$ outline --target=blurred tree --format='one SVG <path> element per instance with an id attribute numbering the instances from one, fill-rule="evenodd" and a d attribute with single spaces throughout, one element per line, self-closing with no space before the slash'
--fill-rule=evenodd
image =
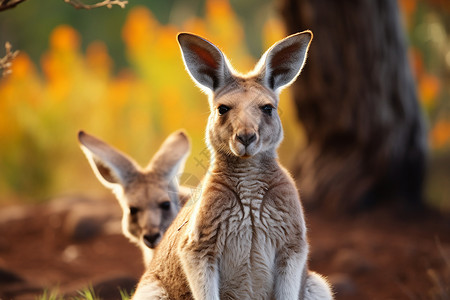
<path id="1" fill-rule="evenodd" d="M 422 190 L 426 168 L 427 142 L 425 126 L 417 97 L 415 84 L 409 67 L 405 37 L 401 25 L 397 1 L 387 0 L 374 1 L 370 0 L 344 1 L 322 0 L 282 0 L 282 11 L 289 34 L 310 28 L 314 34 L 308 60 L 302 74 L 293 87 L 298 117 L 304 125 L 307 137 L 307 145 L 300 153 L 293 173 L 299 181 L 304 203 L 310 206 L 323 208 L 331 212 L 350 211 L 381 203 L 419 208 L 422 202 Z"/>

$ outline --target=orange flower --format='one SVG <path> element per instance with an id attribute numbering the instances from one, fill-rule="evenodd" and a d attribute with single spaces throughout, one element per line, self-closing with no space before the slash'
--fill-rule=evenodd
<path id="1" fill-rule="evenodd" d="M 12 61 L 12 65 L 11 68 L 12 74 L 10 75 L 14 78 L 23 78 L 27 77 L 30 73 L 35 71 L 34 65 L 27 54 L 23 52 L 19 52 L 18 56 Z"/>
<path id="2" fill-rule="evenodd" d="M 232 47 L 242 47 L 242 43 L 244 35 L 242 27 L 238 19 L 227 0 L 208 0 L 206 4 L 206 17 L 209 35 L 214 37 L 213 42 L 219 45 L 225 52 L 229 53 L 230 56 L 233 55 Z"/>
<path id="3" fill-rule="evenodd" d="M 78 50 L 80 45 L 80 38 L 78 33 L 71 27 L 67 25 L 60 25 L 54 29 L 51 34 L 50 39 L 50 45 L 52 49 L 59 51 L 71 51 Z"/>
<path id="4" fill-rule="evenodd" d="M 91 43 L 88 47 L 86 51 L 86 57 L 87 65 L 94 70 L 99 73 L 105 74 L 109 74 L 112 64 L 112 60 L 108 53 L 106 45 L 103 42 L 98 41 Z"/>
<path id="5" fill-rule="evenodd" d="M 442 120 L 442 121 L 437 122 L 431 132 L 430 139 L 431 137 L 431 144 L 433 148 L 438 149 L 450 144 L 450 121 L 446 120 Z"/>
<path id="6" fill-rule="evenodd" d="M 122 31 L 122 37 L 129 50 L 134 51 L 145 49 L 151 46 L 153 37 L 155 32 L 157 32 L 159 26 L 157 22 L 154 18 L 150 10 L 145 7 L 134 7 L 129 13 Z"/>
<path id="7" fill-rule="evenodd" d="M 404 17 L 405 16 L 408 28 L 409 27 L 411 27 L 413 17 L 412 19 L 413 12 L 414 13 L 417 9 L 417 0 L 400 0 L 398 1 L 400 9 L 403 13 Z"/>
<path id="8" fill-rule="evenodd" d="M 411 48 L 409 51 L 409 58 L 413 73 L 415 77 L 416 78 L 420 78 L 420 77 L 425 71 L 425 69 L 422 54 L 419 49 L 415 48 Z"/>
<path id="9" fill-rule="evenodd" d="M 110 108 L 114 110 L 114 113 L 118 112 L 123 109 L 123 107 L 129 99 L 131 93 L 133 89 L 133 83 L 137 79 L 128 71 L 123 71 L 119 74 L 117 78 L 112 81 L 107 91 L 105 106 L 110 106 Z"/>
<path id="10" fill-rule="evenodd" d="M 33 63 L 30 58 L 25 52 L 21 51 L 22 52 L 19 52 L 18 56 L 11 61 L 11 75 L 4 78 L 5 81 L 9 79 L 13 80 L 14 79 L 24 79 L 27 77 L 29 77 L 30 73 L 34 73 L 35 71 L 35 67 Z"/>
<path id="11" fill-rule="evenodd" d="M 430 74 L 423 74 L 420 79 L 418 85 L 419 95 L 422 102 L 428 108 L 432 107 L 435 103 L 436 99 L 439 94 L 440 90 L 440 86 L 441 86 L 439 78 Z"/>
<path id="12" fill-rule="evenodd" d="M 228 18 L 232 15 L 234 15 L 234 13 L 228 1 L 224 0 L 210 0 L 206 2 L 208 15 L 212 18 L 222 19 L 226 19 Z"/>
<path id="13" fill-rule="evenodd" d="M 162 57 L 173 59 L 174 57 L 178 57 L 179 53 L 179 49 L 175 37 L 179 31 L 176 27 L 172 26 L 165 26 L 160 29 L 156 45 L 158 45 L 157 49 L 160 50 L 159 53 Z"/>

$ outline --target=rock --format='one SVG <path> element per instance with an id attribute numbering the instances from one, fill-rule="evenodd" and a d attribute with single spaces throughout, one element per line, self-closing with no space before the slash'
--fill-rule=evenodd
<path id="1" fill-rule="evenodd" d="M 68 237 L 76 241 L 82 241 L 91 239 L 105 232 L 111 232 L 110 227 L 110 223 L 116 224 L 120 224 L 121 212 L 119 205 L 115 201 L 91 200 L 80 197 L 76 198 L 71 197 L 67 198 L 61 198 L 51 202 L 49 211 L 53 212 L 56 214 L 65 214 L 65 219 L 62 221 L 64 229 Z"/>
<path id="2" fill-rule="evenodd" d="M 33 207 L 22 205 L 12 205 L 14 206 L 3 207 L 0 211 L 0 224 L 1 226 L 8 223 L 15 221 L 20 221 L 25 219 L 29 217 L 33 210 Z"/>
<path id="3" fill-rule="evenodd" d="M 336 254 L 332 262 L 333 268 L 341 272 L 353 275 L 358 275 L 368 271 L 373 268 L 372 264 L 364 257 L 356 251 L 351 249 L 342 249 Z"/>
<path id="4" fill-rule="evenodd" d="M 328 276 L 328 280 L 331 285 L 332 285 L 334 294 L 338 295 L 342 298 L 344 296 L 348 296 L 356 294 L 357 290 L 357 287 L 355 283 L 351 277 L 344 273 L 335 273 Z"/>
<path id="5" fill-rule="evenodd" d="M 65 230 L 68 236 L 72 239 L 76 241 L 82 241 L 90 239 L 95 237 L 99 235 L 102 231 L 102 227 L 106 220 L 104 216 L 90 212 L 83 211 L 77 210 L 73 210 L 67 217 L 65 223 Z"/>
<path id="6" fill-rule="evenodd" d="M 19 283 L 24 283 L 25 281 L 21 276 L 11 271 L 4 269 L 0 269 L 0 287 Z"/>
<path id="7" fill-rule="evenodd" d="M 0 268 L 0 299 L 18 299 L 20 296 L 28 294 L 28 299 L 31 299 L 30 293 L 36 293 L 42 290 L 40 287 L 33 285 L 26 281 L 23 277 L 16 273 L 12 271 L 6 269 Z"/>
<path id="8" fill-rule="evenodd" d="M 80 252 L 78 247 L 74 245 L 68 245 L 64 250 L 61 255 L 62 260 L 67 263 L 70 263 L 74 261 L 80 257 Z"/>
<path id="9" fill-rule="evenodd" d="M 48 210 L 50 214 L 63 214 L 71 211 L 73 208 L 81 206 L 89 206 L 94 205 L 96 201 L 82 196 L 60 196 L 62 197 L 57 197 L 52 200 L 47 204 Z"/>

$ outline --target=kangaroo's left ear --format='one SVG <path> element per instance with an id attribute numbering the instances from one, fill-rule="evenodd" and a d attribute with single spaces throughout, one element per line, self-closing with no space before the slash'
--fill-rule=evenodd
<path id="1" fill-rule="evenodd" d="M 199 36 L 188 33 L 180 33 L 177 38 L 179 43 L 185 65 L 191 76 L 201 87 L 214 92 L 232 80 L 232 74 L 228 66 L 226 58 L 220 50 L 214 44 Z"/>
<path id="2" fill-rule="evenodd" d="M 102 184 L 111 189 L 115 189 L 118 185 L 124 188 L 136 178 L 139 168 L 137 164 L 130 158 L 128 156 L 99 139 L 82 131 L 79 131 L 78 136 L 80 146 L 87 158 L 96 176 Z"/>
<path id="3" fill-rule="evenodd" d="M 279 92 L 281 88 L 286 87 L 296 79 L 303 67 L 305 62 L 308 49 L 313 36 L 311 31 L 307 30 L 302 32 L 291 35 L 273 45 L 262 57 L 256 67 L 259 73 L 258 77 L 262 80 L 263 84 L 274 91 Z"/>

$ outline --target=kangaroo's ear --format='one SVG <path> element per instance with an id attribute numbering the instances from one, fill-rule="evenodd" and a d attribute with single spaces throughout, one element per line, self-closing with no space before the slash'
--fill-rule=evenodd
<path id="1" fill-rule="evenodd" d="M 101 183 L 111 189 L 115 188 L 118 184 L 124 187 L 132 181 L 137 176 L 138 170 L 136 163 L 125 155 L 99 139 L 84 132 L 80 131 L 78 134 L 78 139 L 80 143 L 80 146 L 85 154 L 95 174 Z"/>
<path id="2" fill-rule="evenodd" d="M 273 45 L 263 56 L 257 66 L 259 69 L 259 76 L 265 86 L 277 92 L 282 88 L 293 82 L 299 74 L 304 65 L 308 49 L 313 36 L 310 30 L 297 33 L 289 36 Z"/>
<path id="3" fill-rule="evenodd" d="M 214 91 L 223 86 L 231 80 L 233 79 L 225 57 L 221 51 L 214 45 L 205 39 L 189 33 L 180 33 L 177 38 L 181 49 L 184 62 L 187 69 L 192 78 L 202 87 Z"/>
<path id="4" fill-rule="evenodd" d="M 190 151 L 190 142 L 186 134 L 182 131 L 176 131 L 169 136 L 160 147 L 159 149 L 150 162 L 147 168 L 152 171 L 161 175 L 169 180 L 170 180 L 180 172 L 181 172 L 184 167 L 185 161 Z"/>

